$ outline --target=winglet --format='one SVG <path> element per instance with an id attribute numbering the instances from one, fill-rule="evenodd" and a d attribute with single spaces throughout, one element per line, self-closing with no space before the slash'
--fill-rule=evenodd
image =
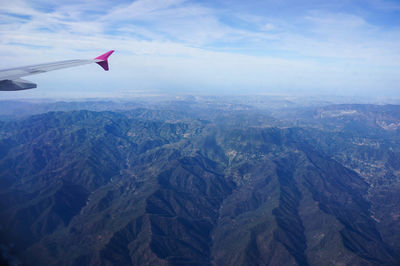
<path id="1" fill-rule="evenodd" d="M 110 70 L 109 69 L 108 62 L 108 58 L 114 51 L 115 50 L 111 50 L 107 52 L 106 53 L 99 56 L 94 59 L 95 62 L 99 65 L 106 71 Z"/>

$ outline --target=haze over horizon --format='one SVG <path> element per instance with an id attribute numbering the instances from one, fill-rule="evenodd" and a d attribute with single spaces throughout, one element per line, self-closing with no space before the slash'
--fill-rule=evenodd
<path id="1" fill-rule="evenodd" d="M 3 1 L 0 11 L 0 68 L 79 58 L 92 58 L 110 49 L 115 49 L 116 53 L 110 58 L 110 72 L 106 73 L 94 65 L 26 77 L 39 85 L 35 90 L 2 93 L 2 99 L 13 98 L 122 97 L 155 93 L 212 94 L 216 95 L 229 94 L 239 95 L 252 94 L 340 95 L 370 97 L 400 97 L 400 2 L 384 0 L 351 1 L 343 0 L 327 3 L 323 1 L 196 1 L 174 0 L 100 1 L 34 1 Z"/>

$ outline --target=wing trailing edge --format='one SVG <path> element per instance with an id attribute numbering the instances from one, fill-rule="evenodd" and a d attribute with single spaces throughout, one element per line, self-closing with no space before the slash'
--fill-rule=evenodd
<path id="1" fill-rule="evenodd" d="M 1 80 L 0 83 L 0 91 L 16 91 L 30 89 L 36 88 L 38 86 L 34 83 L 21 79 L 17 79 L 13 80 Z"/>

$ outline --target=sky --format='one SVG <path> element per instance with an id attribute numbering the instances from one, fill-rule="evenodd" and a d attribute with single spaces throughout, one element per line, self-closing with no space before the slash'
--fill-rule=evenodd
<path id="1" fill-rule="evenodd" d="M 88 0 L 84 1 L 52 0 L 0 0 L 0 69 L 60 60 L 93 58 L 113 48 L 115 52 L 110 58 L 110 72 L 104 72 L 95 64 L 30 76 L 25 78 L 38 84 L 38 89 L 23 91 L 2 93 L 2 98 L 101 97 L 134 97 L 138 95 L 177 94 L 228 95 L 263 94 L 340 95 L 382 97 L 400 97 L 400 0 L 338 0 L 334 1 L 300 0 L 212 0 L 197 1 L 183 0 Z"/>

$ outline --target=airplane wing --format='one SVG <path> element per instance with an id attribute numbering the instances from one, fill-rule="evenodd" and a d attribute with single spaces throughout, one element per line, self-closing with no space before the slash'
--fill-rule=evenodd
<path id="1" fill-rule="evenodd" d="M 36 88 L 37 84 L 21 79 L 21 77 L 42 73 L 55 70 L 93 63 L 96 63 L 102 67 L 105 71 L 109 71 L 108 62 L 108 57 L 115 51 L 113 50 L 108 52 L 97 57 L 93 59 L 85 60 L 80 59 L 78 60 L 71 60 L 48 63 L 15 68 L 7 69 L 0 70 L 0 91 L 13 91 L 29 89 Z"/>

